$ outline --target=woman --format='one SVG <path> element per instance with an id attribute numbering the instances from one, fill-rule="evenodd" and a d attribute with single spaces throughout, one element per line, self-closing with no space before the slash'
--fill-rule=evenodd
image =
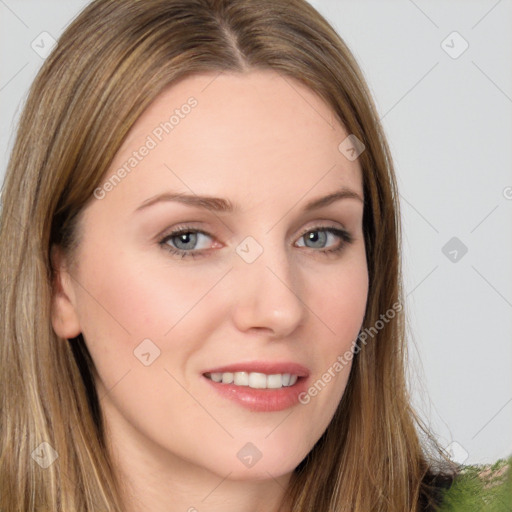
<path id="1" fill-rule="evenodd" d="M 406 358 L 400 265 L 400 217 L 392 159 L 363 76 L 345 44 L 324 19 L 305 1 L 240 0 L 96 0 L 68 27 L 32 85 L 2 190 L 0 265 L 2 270 L 1 392 L 3 397 L 0 511 L 130 511 L 221 510 L 309 511 L 432 510 L 457 471 L 411 407 L 404 376 Z"/>

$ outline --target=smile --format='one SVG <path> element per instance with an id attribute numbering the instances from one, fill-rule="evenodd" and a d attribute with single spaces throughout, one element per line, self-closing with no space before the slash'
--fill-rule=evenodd
<path id="1" fill-rule="evenodd" d="M 294 385 L 298 381 L 298 376 L 290 373 L 278 374 L 272 374 L 268 375 L 264 373 L 254 372 L 226 372 L 222 373 L 206 373 L 204 376 L 217 383 L 232 384 L 236 386 L 249 387 L 255 389 L 279 389 L 283 387 L 289 387 Z"/>

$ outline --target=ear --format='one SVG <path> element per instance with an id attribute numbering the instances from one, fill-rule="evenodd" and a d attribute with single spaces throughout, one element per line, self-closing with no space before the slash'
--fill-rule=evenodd
<path id="1" fill-rule="evenodd" d="M 51 315 L 51 319 L 54 330 L 59 337 L 70 339 L 78 336 L 81 332 L 80 324 L 76 310 L 76 306 L 73 280 L 69 273 L 65 256 L 62 250 L 59 246 L 53 245 L 51 249 L 51 263 L 53 271 Z"/>

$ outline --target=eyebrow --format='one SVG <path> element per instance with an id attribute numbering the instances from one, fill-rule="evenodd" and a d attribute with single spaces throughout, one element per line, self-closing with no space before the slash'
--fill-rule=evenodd
<path id="1" fill-rule="evenodd" d="M 201 196 L 194 194 L 168 192 L 164 192 L 146 200 L 135 209 L 134 213 L 146 209 L 155 204 L 161 202 L 176 202 L 195 207 L 206 209 L 214 212 L 225 213 L 231 213 L 237 210 L 239 207 L 227 199 L 223 198 L 208 196 Z M 359 194 L 352 190 L 347 188 L 342 189 L 323 197 L 314 199 L 307 203 L 303 208 L 304 212 L 309 212 L 329 205 L 336 201 L 343 199 L 354 199 L 358 200 L 364 204 L 364 200 Z"/>

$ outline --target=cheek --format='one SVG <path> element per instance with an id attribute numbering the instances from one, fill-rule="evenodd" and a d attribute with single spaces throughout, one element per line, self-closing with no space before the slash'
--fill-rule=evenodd
<path id="1" fill-rule="evenodd" d="M 358 258 L 354 258 L 344 266 L 340 265 L 336 270 L 327 272 L 323 275 L 310 278 L 308 288 L 308 305 L 324 325 L 323 331 L 331 335 L 332 343 L 328 344 L 333 350 L 344 351 L 356 339 L 362 324 L 366 308 L 368 292 L 368 275 L 366 261 L 362 252 Z"/>
<path id="2" fill-rule="evenodd" d="M 142 365 L 138 357 L 149 352 L 151 360 L 156 357 L 154 365 L 183 370 L 191 354 L 199 349 L 225 314 L 220 310 L 222 305 L 212 292 L 212 287 L 224 273 L 224 269 L 201 270 L 197 267 L 180 270 L 176 264 L 171 266 L 164 257 L 150 260 L 142 253 L 115 253 L 112 247 L 106 248 L 101 252 L 92 251 L 82 259 L 86 263 L 81 267 L 78 279 L 86 285 L 79 287 L 79 313 L 82 330 L 92 357 L 104 384 L 108 388 L 131 368 L 139 369 Z M 134 373 L 129 380 L 136 378 Z"/>
<path id="3" fill-rule="evenodd" d="M 83 321 L 85 325 L 96 324 L 101 325 L 102 333 L 119 334 L 113 337 L 129 337 L 133 342 L 151 335 L 162 338 L 183 320 L 193 314 L 198 304 L 222 273 L 214 270 L 207 272 L 191 269 L 180 269 L 178 265 L 168 265 L 164 256 L 150 259 L 142 253 L 127 254 L 110 252 L 87 259 L 87 264 L 82 269 L 83 280 L 87 283 L 87 288 L 82 295 L 83 313 L 89 317 Z"/>
<path id="4" fill-rule="evenodd" d="M 327 427 L 344 393 L 352 366 L 353 348 L 363 322 L 367 302 L 369 282 L 364 247 L 360 251 L 354 252 L 344 265 L 340 265 L 333 269 L 327 269 L 323 272 L 307 278 L 307 304 L 312 313 L 309 328 L 309 338 L 314 340 L 310 353 L 310 359 L 315 362 L 316 373 L 304 398 L 303 404 L 312 411 L 317 419 L 317 425 L 311 427 L 313 436 Z"/>

